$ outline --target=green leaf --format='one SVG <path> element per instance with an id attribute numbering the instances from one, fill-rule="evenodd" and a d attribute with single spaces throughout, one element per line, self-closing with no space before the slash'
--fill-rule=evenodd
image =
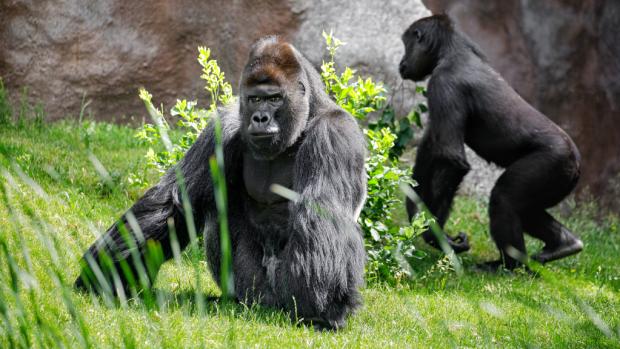
<path id="1" fill-rule="evenodd" d="M 421 119 L 420 113 L 416 110 L 413 110 L 408 114 L 407 119 L 408 119 L 415 124 L 420 128 L 423 128 L 422 124 Z"/>

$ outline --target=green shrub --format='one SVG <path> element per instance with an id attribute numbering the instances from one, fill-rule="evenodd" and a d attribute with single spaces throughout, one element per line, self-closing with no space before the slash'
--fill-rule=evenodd
<path id="1" fill-rule="evenodd" d="M 421 258 L 424 253 L 415 249 L 413 238 L 427 228 L 427 218 L 422 214 L 418 215 L 409 226 L 401 226 L 394 216 L 394 212 L 398 207 L 402 207 L 403 196 L 399 187 L 404 184 L 414 185 L 410 169 L 399 161 L 399 157 L 412 135 L 410 119 L 416 115 L 412 112 L 405 121 L 397 121 L 392 108 L 384 106 L 386 90 L 381 83 L 374 83 L 371 78 L 363 79 L 357 75 L 355 71 L 347 67 L 340 75 L 336 72 L 334 59 L 337 51 L 344 43 L 333 37 L 332 33 L 323 33 L 329 54 L 329 60 L 321 65 L 321 75 L 326 86 L 327 93 L 331 95 L 337 103 L 362 123 L 366 122 L 368 126 L 363 129 L 368 141 L 369 158 L 366 163 L 366 170 L 368 178 L 368 197 L 359 220 L 363 231 L 368 254 L 367 277 L 369 281 L 386 281 L 392 283 L 397 282 L 410 275 L 409 262 L 414 258 Z M 374 121 L 368 119 L 369 113 L 381 112 L 381 117 Z"/>
<path id="2" fill-rule="evenodd" d="M 225 79 L 225 74 L 219 67 L 216 60 L 210 59 L 210 50 L 203 47 L 199 47 L 198 63 L 202 66 L 202 78 L 206 83 L 205 89 L 210 93 L 210 104 L 208 108 L 204 109 L 197 106 L 197 101 L 178 100 L 170 112 L 171 117 L 177 119 L 175 132 L 181 135 L 179 139 L 171 142 L 167 135 L 171 128 L 163 113 L 163 108 L 158 108 L 153 105 L 151 94 L 143 88 L 139 91 L 139 95 L 156 124 L 146 124 L 136 133 L 136 137 L 151 145 L 146 155 L 147 165 L 162 173 L 179 161 L 195 141 L 207 124 L 212 113 L 216 110 L 218 103 L 227 104 L 233 100 L 231 85 Z M 135 177 L 132 181 L 139 183 L 144 183 Z"/>
<path id="3" fill-rule="evenodd" d="M 369 113 L 379 110 L 382 106 L 385 99 L 385 94 L 386 90 L 383 85 L 374 83 L 370 77 L 365 80 L 358 76 L 356 77 L 354 70 L 348 67 L 341 74 L 337 74 L 335 66 L 335 55 L 339 47 L 345 44 L 331 34 L 323 32 L 330 58 L 327 62 L 324 61 L 321 66 L 321 76 L 325 86 L 325 90 L 335 101 L 339 105 L 358 120 L 364 120 Z"/>
<path id="4" fill-rule="evenodd" d="M 392 109 L 385 105 L 387 91 L 382 84 L 373 82 L 371 78 L 363 79 L 348 67 L 341 73 L 337 73 L 334 60 L 337 50 L 343 43 L 332 35 L 323 33 L 330 59 L 321 65 L 321 76 L 326 87 L 326 92 L 343 108 L 363 124 L 369 125 L 363 129 L 368 141 L 369 156 L 366 166 L 368 181 L 368 198 L 359 220 L 362 228 L 369 257 L 366 277 L 371 281 L 398 282 L 411 274 L 409 264 L 413 258 L 420 258 L 423 254 L 415 249 L 412 239 L 426 229 L 428 220 L 423 214 L 418 215 L 410 225 L 400 226 L 394 216 L 394 211 L 402 205 L 403 200 L 400 188 L 401 184 L 414 184 L 408 167 L 400 163 L 399 157 L 412 135 L 411 126 L 424 110 L 422 105 L 403 120 L 397 120 Z M 174 132 L 179 137 L 172 140 L 167 136 L 171 128 L 163 113 L 163 108 L 154 107 L 151 95 L 144 89 L 140 89 L 140 96 L 156 124 L 145 124 L 135 136 L 152 146 L 146 155 L 148 165 L 162 173 L 180 160 L 185 152 L 194 142 L 209 121 L 218 104 L 226 104 L 233 100 L 231 89 L 215 60 L 209 60 L 210 50 L 199 47 L 199 62 L 203 68 L 201 78 L 206 81 L 206 89 L 210 95 L 210 106 L 205 109 L 198 107 L 196 101 L 178 100 L 170 112 L 170 119 L 177 120 Z M 382 113 L 378 120 L 368 120 L 368 115 L 374 112 Z M 148 184 L 138 179 L 130 179 L 135 183 Z"/>
<path id="5" fill-rule="evenodd" d="M 406 117 L 397 118 L 394 109 L 389 105 L 385 106 L 378 118 L 368 121 L 368 128 L 372 130 L 379 130 L 383 128 L 388 128 L 395 136 L 394 144 L 390 150 L 389 153 L 390 158 L 397 159 L 401 156 L 409 143 L 414 138 L 413 126 L 415 125 L 420 128 L 422 127 L 421 120 L 421 115 L 427 112 L 427 108 L 425 104 L 419 103 Z M 416 93 L 425 93 L 425 89 L 422 87 L 416 87 Z"/>

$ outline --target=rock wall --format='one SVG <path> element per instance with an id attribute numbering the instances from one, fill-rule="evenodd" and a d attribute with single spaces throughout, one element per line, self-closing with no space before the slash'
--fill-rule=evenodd
<path id="1" fill-rule="evenodd" d="M 137 97 L 138 88 L 144 86 L 153 94 L 156 101 L 170 107 L 175 97 L 186 96 L 193 99 L 206 96 L 200 78 L 200 67 L 196 61 L 198 44 L 208 46 L 232 82 L 236 83 L 240 69 L 247 57 L 248 44 L 266 34 L 279 33 L 285 36 L 296 32 L 298 21 L 286 0 L 254 1 L 250 0 L 222 1 L 181 0 L 128 1 L 110 0 L 87 1 L 73 0 L 10 0 L 0 2 L 0 72 L 14 96 L 19 88 L 28 85 L 32 98 L 43 102 L 50 120 L 77 116 L 83 95 L 92 100 L 90 110 L 96 118 L 112 120 L 132 116 L 144 117 L 144 106 Z"/>

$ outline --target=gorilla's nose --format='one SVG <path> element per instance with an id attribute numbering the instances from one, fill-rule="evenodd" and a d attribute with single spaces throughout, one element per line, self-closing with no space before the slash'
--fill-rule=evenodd
<path id="1" fill-rule="evenodd" d="M 252 122 L 253 126 L 258 127 L 264 127 L 268 124 L 271 119 L 271 116 L 267 113 L 263 113 L 259 112 L 252 115 Z"/>

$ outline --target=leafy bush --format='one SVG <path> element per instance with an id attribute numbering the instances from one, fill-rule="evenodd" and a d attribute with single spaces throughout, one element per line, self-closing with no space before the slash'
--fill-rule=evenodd
<path id="1" fill-rule="evenodd" d="M 321 65 L 321 76 L 326 87 L 326 92 L 343 108 L 363 124 L 367 123 L 368 127 L 363 130 L 368 140 L 369 157 L 366 166 L 368 181 L 368 197 L 360 218 L 369 259 L 366 278 L 371 281 L 397 282 L 410 275 L 408 262 L 413 258 L 420 258 L 423 254 L 413 246 L 413 238 L 427 228 L 427 219 L 422 213 L 408 226 L 401 227 L 394 216 L 394 211 L 404 202 L 399 188 L 403 184 L 413 184 L 410 169 L 400 164 L 399 157 L 412 135 L 411 126 L 425 109 L 421 107 L 402 120 L 397 120 L 393 110 L 385 105 L 387 91 L 382 84 L 373 82 L 371 78 L 363 79 L 352 69 L 347 67 L 341 74 L 337 73 L 334 59 L 338 48 L 345 43 L 329 34 L 323 33 L 330 59 Z M 206 81 L 206 89 L 210 95 L 210 106 L 206 109 L 199 108 L 196 101 L 178 100 L 170 112 L 170 116 L 177 119 L 175 132 L 181 135 L 179 139 L 171 141 L 168 136 L 171 127 L 163 114 L 163 109 L 153 106 L 152 97 L 145 89 L 140 89 L 140 95 L 156 124 L 145 124 L 135 136 L 152 146 L 146 154 L 147 164 L 162 173 L 179 161 L 207 124 L 218 103 L 227 104 L 233 99 L 231 89 L 215 60 L 210 60 L 210 50 L 199 47 L 199 62 L 203 68 L 201 78 Z M 378 120 L 368 120 L 368 114 L 381 111 L 382 115 Z M 135 178 L 131 181 L 145 185 L 144 181 Z"/>
<path id="2" fill-rule="evenodd" d="M 382 111 L 380 117 L 368 121 L 368 128 L 372 130 L 380 130 L 387 127 L 395 136 L 394 144 L 390 150 L 389 153 L 390 158 L 397 160 L 403 153 L 407 146 L 414 136 L 413 129 L 413 124 L 420 128 L 422 127 L 421 120 L 421 115 L 427 112 L 427 108 L 425 104 L 420 103 L 406 116 L 401 118 L 397 118 L 394 109 L 388 104 Z M 422 87 L 416 87 L 416 93 L 424 93 L 425 89 Z"/>
<path id="3" fill-rule="evenodd" d="M 146 155 L 147 165 L 162 173 L 179 161 L 195 141 L 207 124 L 212 113 L 216 110 L 218 103 L 227 104 L 233 100 L 231 85 L 225 79 L 225 74 L 219 67 L 216 60 L 210 59 L 210 50 L 203 47 L 198 47 L 199 54 L 198 61 L 202 68 L 202 74 L 200 78 L 207 82 L 205 88 L 210 94 L 210 104 L 208 108 L 204 109 L 197 106 L 197 101 L 178 100 L 170 112 L 171 117 L 177 118 L 176 132 L 181 135 L 179 139 L 172 143 L 168 137 L 171 128 L 163 113 L 163 106 L 161 109 L 154 106 L 152 100 L 152 95 L 144 88 L 140 90 L 139 95 L 156 124 L 146 124 L 136 133 L 136 137 L 151 145 Z M 147 185 L 138 178 L 131 178 L 135 182 Z"/>
<path id="4" fill-rule="evenodd" d="M 366 163 L 366 169 L 368 180 L 368 195 L 366 203 L 359 220 L 364 233 L 365 243 L 369 258 L 367 268 L 367 280 L 372 281 L 380 281 L 397 282 L 410 275 L 409 261 L 423 256 L 422 252 L 416 250 L 412 239 L 427 228 L 427 218 L 422 214 L 417 216 L 409 226 L 402 227 L 395 219 L 394 212 L 403 202 L 400 186 L 404 184 L 415 184 L 411 178 L 411 170 L 399 162 L 399 156 L 412 135 L 410 118 L 419 117 L 419 111 L 413 112 L 405 119 L 397 122 L 393 109 L 388 106 L 384 107 L 386 90 L 382 84 L 373 82 L 371 78 L 363 79 L 357 75 L 355 71 L 347 67 L 340 75 L 336 72 L 334 59 L 338 48 L 344 44 L 330 33 L 323 33 L 329 54 L 329 60 L 321 65 L 321 75 L 326 86 L 326 90 L 338 104 L 362 122 L 367 121 L 368 128 L 363 129 L 368 141 L 369 158 Z M 381 117 L 374 121 L 368 119 L 369 113 L 382 112 Z M 394 132 L 399 132 L 400 139 Z"/>
<path id="5" fill-rule="evenodd" d="M 326 92 L 331 95 L 338 104 L 357 119 L 365 121 L 369 130 L 379 131 L 384 128 L 388 128 L 395 136 L 394 144 L 389 151 L 390 158 L 397 159 L 402 155 L 406 147 L 414 137 L 412 126 L 416 125 L 421 128 L 421 115 L 427 112 L 426 104 L 420 103 L 405 117 L 398 119 L 395 114 L 394 109 L 389 105 L 384 105 L 387 91 L 382 84 L 374 83 L 371 78 L 364 79 L 355 76 L 355 71 L 347 66 L 339 76 L 336 71 L 334 58 L 338 48 L 345 44 L 340 40 L 334 37 L 332 33 L 328 34 L 324 32 L 323 36 L 326 42 L 330 60 L 321 64 L 321 75 L 326 87 Z M 380 116 L 373 119 L 367 119 L 368 114 L 380 111 Z M 420 86 L 416 88 L 416 93 L 425 94 L 425 88 Z"/>
<path id="6" fill-rule="evenodd" d="M 348 67 L 338 76 L 335 66 L 335 55 L 339 47 L 345 44 L 331 34 L 323 32 L 330 58 L 327 62 L 324 61 L 321 66 L 321 76 L 325 86 L 325 91 L 332 96 L 335 102 L 357 119 L 364 120 L 369 113 L 379 110 L 382 106 L 385 99 L 385 94 L 386 90 L 383 85 L 374 83 L 370 77 L 365 80 L 358 76 L 356 79 L 354 70 Z"/>
<path id="7" fill-rule="evenodd" d="M 394 146 L 395 135 L 387 128 L 383 128 L 379 131 L 365 130 L 369 143 L 370 155 L 366 164 L 366 169 L 368 177 L 368 195 L 366 203 L 360 217 L 360 223 L 364 233 L 367 252 L 369 257 L 367 269 L 367 278 L 372 281 L 383 280 L 392 283 L 411 276 L 409 264 L 413 258 L 422 258 L 425 254 L 415 249 L 413 238 L 427 229 L 427 217 L 422 214 L 418 215 L 409 226 L 401 226 L 392 213 L 404 202 L 400 190 L 400 184 L 414 184 L 408 168 L 402 169 L 399 165 L 398 161 L 391 159 L 389 155 Z"/>

